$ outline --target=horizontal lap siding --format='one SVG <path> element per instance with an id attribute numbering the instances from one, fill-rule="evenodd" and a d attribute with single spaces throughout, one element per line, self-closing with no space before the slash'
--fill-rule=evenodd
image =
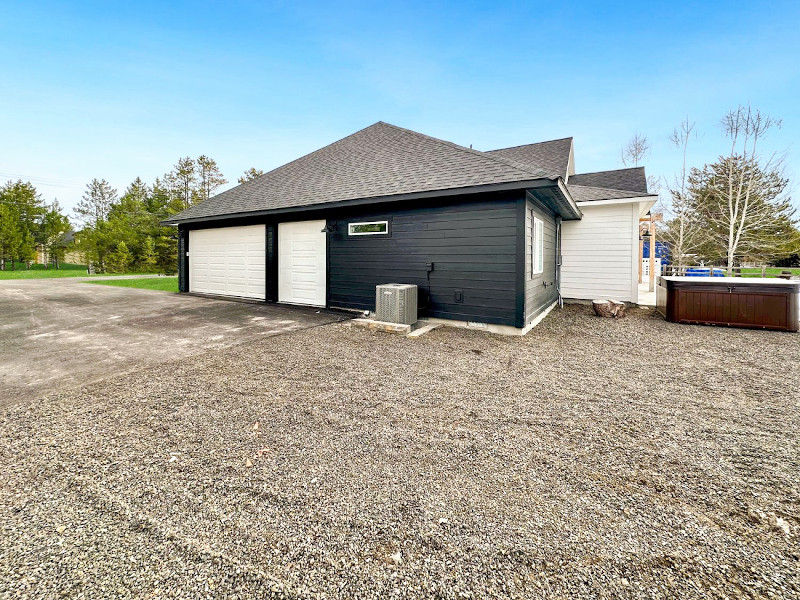
<path id="1" fill-rule="evenodd" d="M 555 217 L 551 212 L 528 200 L 526 205 L 525 244 L 525 323 L 529 323 L 543 311 L 557 300 L 556 275 L 556 267 L 557 229 Z M 544 249 L 543 272 L 539 274 L 532 274 L 532 256 L 533 216 L 543 221 Z"/>
<path id="2" fill-rule="evenodd" d="M 384 283 L 412 283 L 420 287 L 420 316 L 513 325 L 515 321 L 517 200 L 507 196 L 492 200 L 444 206 L 412 208 L 382 212 L 357 213 L 328 220 L 335 225 L 335 231 L 329 235 L 329 262 L 328 301 L 331 306 L 375 310 L 375 286 Z M 352 222 L 390 220 L 390 236 L 348 236 L 348 224 Z M 430 299 L 428 303 L 428 280 L 426 276 L 426 263 L 433 262 L 435 267 L 430 276 Z M 463 292 L 463 302 L 455 302 L 455 289 Z"/>
<path id="3" fill-rule="evenodd" d="M 582 207 L 583 217 L 581 221 L 570 221 L 562 223 L 562 253 L 561 288 L 563 298 L 592 299 L 608 297 L 623 301 L 637 301 L 633 294 L 633 263 L 636 250 L 634 246 L 638 237 L 634 220 L 634 210 L 639 208 L 633 203 L 590 207 Z"/>

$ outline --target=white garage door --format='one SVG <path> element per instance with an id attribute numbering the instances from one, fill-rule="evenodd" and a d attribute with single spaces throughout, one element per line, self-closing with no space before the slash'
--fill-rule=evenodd
<path id="1" fill-rule="evenodd" d="M 266 233 L 264 224 L 251 226 L 217 228 L 213 229 L 191 230 L 189 234 L 189 283 L 190 291 L 204 293 L 258 299 L 265 299 L 265 278 L 266 272 L 265 257 Z"/>
<path id="2" fill-rule="evenodd" d="M 281 223 L 278 227 L 279 302 L 317 306 L 326 306 L 326 234 L 322 231 L 326 224 L 325 220 Z"/>

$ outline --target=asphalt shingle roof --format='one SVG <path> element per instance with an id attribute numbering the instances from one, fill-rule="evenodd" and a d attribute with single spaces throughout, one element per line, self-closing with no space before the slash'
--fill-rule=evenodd
<path id="1" fill-rule="evenodd" d="M 488 185 L 555 177 L 551 171 L 518 162 L 503 156 L 484 153 L 382 122 L 378 122 L 345 138 L 271 171 L 256 179 L 223 192 L 172 217 L 166 221 L 174 223 L 224 215 L 328 204 L 342 201 Z"/>
<path id="2" fill-rule="evenodd" d="M 648 195 L 647 183 L 644 167 L 631 168 L 615 170 L 571 175 L 567 181 L 570 186 L 575 185 L 616 190 L 626 190 L 636 192 L 642 195 Z"/>
<path id="3" fill-rule="evenodd" d="M 571 147 L 574 139 L 570 137 L 561 139 L 513 147 L 488 151 L 484 154 L 504 157 L 531 166 L 537 167 L 544 170 L 554 177 L 559 176 L 566 179 Z"/>
<path id="4" fill-rule="evenodd" d="M 572 184 L 572 178 L 570 178 L 570 182 L 566 185 L 572 197 L 575 202 L 581 202 L 601 200 L 616 199 L 639 197 L 645 195 L 639 192 L 628 190 L 618 190 L 606 188 L 578 185 Z"/>

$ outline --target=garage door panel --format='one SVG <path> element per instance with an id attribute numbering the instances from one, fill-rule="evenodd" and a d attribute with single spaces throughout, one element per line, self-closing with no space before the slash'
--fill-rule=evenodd
<path id="1" fill-rule="evenodd" d="M 327 223 L 323 220 L 281 223 L 278 228 L 279 302 L 317 306 L 326 306 L 326 280 L 327 276 L 326 247 L 326 235 L 322 231 Z"/>
<path id="2" fill-rule="evenodd" d="M 266 269 L 265 242 L 266 231 L 264 225 L 221 228 L 190 231 L 189 257 L 190 267 L 189 285 L 192 292 L 206 293 L 260 299 L 265 299 Z"/>

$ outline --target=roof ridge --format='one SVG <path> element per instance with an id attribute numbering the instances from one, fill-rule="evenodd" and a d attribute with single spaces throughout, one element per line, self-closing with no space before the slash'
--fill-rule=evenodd
<path id="1" fill-rule="evenodd" d="M 537 171 L 531 170 L 528 166 L 513 160 L 502 157 L 491 156 L 487 153 L 470 148 L 445 140 L 388 123 L 380 121 L 375 124 L 382 124 L 400 131 L 418 136 L 450 147 L 462 151 L 510 166 L 520 171 L 524 174 L 533 176 L 538 179 L 544 178 L 551 179 L 551 176 L 541 169 Z"/>
<path id="2" fill-rule="evenodd" d="M 264 173 L 264 175 L 277 171 L 324 150 L 346 139 L 356 135 L 376 125 L 380 124 L 389 125 L 381 121 L 378 121 L 332 142 L 296 158 L 286 163 L 280 165 Z M 218 196 L 237 187 L 246 185 L 256 181 L 260 178 L 258 176 L 257 178 L 249 180 L 222 192 Z"/>
<path id="3" fill-rule="evenodd" d="M 486 153 L 497 152 L 499 151 L 510 150 L 529 146 L 545 144 L 559 141 L 568 140 L 573 140 L 575 136 L 568 136 L 568 137 L 552 139 L 553 140 L 546 140 L 539 142 L 534 142 L 526 144 L 521 144 L 509 147 L 500 148 L 484 151 Z"/>

